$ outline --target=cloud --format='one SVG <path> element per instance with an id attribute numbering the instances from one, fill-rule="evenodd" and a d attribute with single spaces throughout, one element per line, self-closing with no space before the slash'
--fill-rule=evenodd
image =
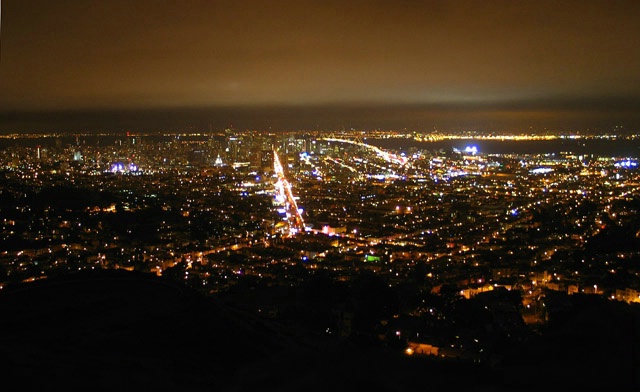
<path id="1" fill-rule="evenodd" d="M 634 105 L 628 97 L 640 96 L 640 9 L 635 1 L 543 1 L 530 2 L 496 1 L 338 1 L 284 0 L 206 1 L 202 0 L 162 1 L 151 0 L 94 2 L 63 0 L 52 2 L 27 0 L 5 3 L 3 18 L 3 57 L 0 66 L 0 108 L 6 112 L 41 112 L 122 111 L 188 107 L 345 106 L 345 113 L 357 106 L 399 107 L 405 105 L 429 108 L 425 113 L 437 113 L 441 104 L 447 114 L 459 106 L 469 115 L 485 112 L 573 113 L 586 104 L 599 113 L 608 110 L 613 118 L 621 113 L 621 105 Z"/>

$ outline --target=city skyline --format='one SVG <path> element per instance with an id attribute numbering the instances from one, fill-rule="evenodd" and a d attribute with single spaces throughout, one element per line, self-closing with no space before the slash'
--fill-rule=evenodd
<path id="1" fill-rule="evenodd" d="M 379 128 L 522 130 L 531 129 L 612 129 L 618 125 L 634 132 L 640 125 L 640 74 L 640 51 L 638 47 L 640 6 L 634 1 L 549 2 L 465 1 L 456 2 L 434 1 L 321 2 L 307 1 L 178 2 L 136 1 L 85 2 L 69 0 L 48 3 L 29 0 L 4 2 L 2 16 L 2 55 L 0 63 L 0 132 L 28 131 L 190 127 L 306 129 Z"/>

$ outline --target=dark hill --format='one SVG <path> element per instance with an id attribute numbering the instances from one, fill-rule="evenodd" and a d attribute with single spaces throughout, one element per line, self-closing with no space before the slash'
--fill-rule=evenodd
<path id="1" fill-rule="evenodd" d="M 355 346 L 273 324 L 235 311 L 182 285 L 152 275 L 122 271 L 90 271 L 8 287 L 0 292 L 0 367 L 2 374 L 0 381 L 3 390 L 67 390 L 116 391 L 129 390 L 205 391 L 225 390 L 332 391 L 351 390 L 400 391 L 425 385 L 467 388 L 473 386 L 475 390 L 498 390 L 483 387 L 493 383 L 490 374 L 471 366 L 409 359 L 373 346 Z"/>
<path id="2" fill-rule="evenodd" d="M 60 387 L 64 389 L 77 387 L 92 390 L 112 390 L 128 387 L 151 389 L 181 390 L 198 389 L 204 385 L 223 387 L 235 383 L 237 369 L 289 348 L 282 337 L 275 336 L 263 326 L 254 325 L 186 287 L 150 275 L 121 271 L 93 271 L 7 288 L 0 295 L 2 353 L 0 367 L 10 373 L 8 380 L 22 389 Z"/>
<path id="3" fill-rule="evenodd" d="M 613 312 L 606 302 L 565 305 L 555 324 L 550 325 L 547 337 L 536 340 L 532 346 L 514 348 L 513 355 L 497 367 L 461 362 L 409 357 L 373 342 L 346 342 L 315 335 L 303 329 L 280 325 L 242 313 L 177 282 L 142 273 L 121 271 L 90 271 L 7 287 L 0 292 L 0 389 L 13 391 L 60 390 L 121 391 L 125 390 L 208 391 L 330 391 L 363 390 L 372 391 L 439 390 L 509 391 L 538 389 L 542 386 L 578 387 L 582 389 L 637 385 L 637 318 L 621 310 Z M 629 335 L 635 336 L 627 346 Z"/>

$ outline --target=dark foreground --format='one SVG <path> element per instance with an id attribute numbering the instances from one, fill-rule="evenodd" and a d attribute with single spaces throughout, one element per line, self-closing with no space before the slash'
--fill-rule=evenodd
<path id="1" fill-rule="evenodd" d="M 0 367 L 3 375 L 0 382 L 2 390 L 123 390 L 238 391 L 242 390 L 315 391 L 339 391 L 346 390 L 391 391 L 419 390 L 428 391 L 509 391 L 566 388 L 591 390 L 635 388 L 639 386 L 638 314 L 620 318 L 605 310 L 596 325 L 584 326 L 592 320 L 574 320 L 576 329 L 552 331 L 548 338 L 534 342 L 497 366 L 403 356 L 401 352 L 380 346 L 334 339 L 283 326 L 242 313 L 177 283 L 146 274 L 121 271 L 100 271 L 49 279 L 7 288 L 0 292 Z"/>

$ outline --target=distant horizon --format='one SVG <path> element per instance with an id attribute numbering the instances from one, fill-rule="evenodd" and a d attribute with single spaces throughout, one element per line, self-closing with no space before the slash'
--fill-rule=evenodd
<path id="1" fill-rule="evenodd" d="M 188 130 L 203 131 L 228 129 L 285 131 L 308 130 L 312 131 L 361 129 L 366 130 L 407 130 L 424 132 L 436 130 L 446 132 L 472 131 L 495 132 L 613 132 L 634 133 L 640 131 L 640 100 L 624 99 L 601 105 L 597 102 L 563 101 L 553 101 L 546 105 L 540 102 L 515 102 L 498 105 L 484 104 L 337 104 L 315 105 L 259 105 L 192 107 L 154 107 L 146 108 L 15 110 L 0 110 L 0 133 L 83 132 L 108 132 L 131 131 L 135 132 L 182 131 Z"/>

